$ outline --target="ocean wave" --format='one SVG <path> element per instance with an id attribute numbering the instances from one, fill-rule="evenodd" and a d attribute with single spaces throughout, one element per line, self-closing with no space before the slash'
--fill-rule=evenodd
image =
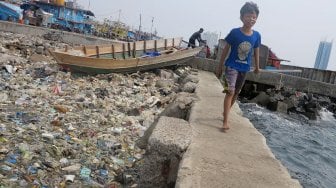
<path id="1" fill-rule="evenodd" d="M 270 111 L 254 104 L 241 103 L 239 104 L 244 116 L 248 118 L 259 132 L 263 134 L 266 139 L 268 145 L 274 154 L 289 171 L 292 177 L 298 179 L 303 187 L 316 187 L 323 188 L 336 187 L 336 162 L 336 141 L 335 137 L 336 133 L 336 122 L 333 114 L 325 109 L 320 110 L 320 118 L 315 121 L 311 121 L 295 114 L 289 115 Z"/>
<path id="2" fill-rule="evenodd" d="M 336 120 L 333 113 L 329 111 L 325 108 L 322 108 L 319 112 L 320 118 L 318 120 L 323 122 L 325 123 L 329 123 L 327 122 L 334 124 L 335 124 Z"/>

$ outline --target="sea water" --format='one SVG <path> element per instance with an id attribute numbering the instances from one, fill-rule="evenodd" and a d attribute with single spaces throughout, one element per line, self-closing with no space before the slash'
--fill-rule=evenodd
<path id="1" fill-rule="evenodd" d="M 255 104 L 247 103 L 238 103 L 245 117 L 249 119 L 257 130 L 263 134 L 266 139 L 268 145 L 277 159 L 286 167 L 293 178 L 298 179 L 302 186 L 306 188 L 329 188 L 336 187 L 336 121 L 332 113 L 324 109 L 320 113 L 320 118 L 315 121 L 310 121 L 300 116 L 293 117 L 288 115 L 270 111 Z"/>

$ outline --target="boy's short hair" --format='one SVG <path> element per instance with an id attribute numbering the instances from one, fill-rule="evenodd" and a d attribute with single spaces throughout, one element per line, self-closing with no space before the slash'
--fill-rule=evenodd
<path id="1" fill-rule="evenodd" d="M 258 17 L 259 13 L 259 9 L 257 4 L 251 1 L 250 2 L 246 2 L 243 6 L 240 11 L 240 16 L 244 16 L 242 15 L 249 13 L 253 13 L 255 12 Z"/>

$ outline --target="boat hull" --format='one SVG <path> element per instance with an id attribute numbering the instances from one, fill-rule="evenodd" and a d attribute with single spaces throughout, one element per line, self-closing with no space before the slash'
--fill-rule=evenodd
<path id="1" fill-rule="evenodd" d="M 154 57 L 138 58 L 133 58 L 121 60 L 116 59 L 98 58 L 88 57 L 74 56 L 69 54 L 57 52 L 51 52 L 54 57 L 58 63 L 65 69 L 72 72 L 76 72 L 92 74 L 113 73 L 126 73 L 140 71 L 148 70 L 158 68 L 186 63 L 187 61 L 191 60 L 194 56 L 198 54 L 201 49 L 199 48 L 195 48 L 193 49 L 187 49 L 179 51 L 169 54 L 163 54 L 159 56 Z"/>
<path id="2" fill-rule="evenodd" d="M 182 65 L 194 58 L 195 57 L 187 57 L 182 59 L 176 60 L 174 60 L 167 62 L 159 64 L 148 65 L 135 67 L 127 68 L 115 68 L 109 69 L 105 68 L 93 67 L 86 67 L 74 65 L 64 64 L 60 64 L 63 69 L 72 72 L 76 73 L 95 74 L 99 74 L 118 73 L 130 73 L 139 71 L 143 71 L 160 68 L 177 65 Z"/>

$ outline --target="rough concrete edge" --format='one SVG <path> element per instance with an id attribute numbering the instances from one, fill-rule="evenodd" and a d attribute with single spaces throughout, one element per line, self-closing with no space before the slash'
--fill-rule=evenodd
<path id="1" fill-rule="evenodd" d="M 140 177 L 139 187 L 161 187 L 165 185 L 164 182 L 168 185 L 175 184 L 176 179 L 180 161 L 189 146 L 191 142 L 192 134 L 192 128 L 189 122 L 183 119 L 174 117 L 164 116 L 160 116 L 151 134 L 148 139 L 148 143 L 146 147 L 146 153 L 144 156 L 144 164 L 141 168 L 140 174 L 146 176 Z M 162 163 L 169 162 L 169 167 L 168 174 L 162 178 L 156 178 L 156 176 L 162 177 L 162 170 L 168 168 Z"/>
<path id="2" fill-rule="evenodd" d="M 192 167 L 193 167 L 192 162 L 191 156 L 193 151 L 192 147 L 193 139 L 194 135 L 197 134 L 194 129 L 192 129 L 192 133 L 191 142 L 186 151 L 183 155 L 182 159 L 180 162 L 176 181 L 175 186 L 175 188 L 194 188 L 193 185 L 194 180 L 198 178 L 193 178 Z M 195 94 L 198 99 L 193 104 L 190 110 L 189 119 L 189 123 L 192 121 L 190 117 L 193 117 L 192 114 L 195 113 L 195 105 L 196 105 L 201 102 L 199 101 L 201 100 L 198 95 L 199 86 L 197 86 L 195 90 Z"/>
<path id="3" fill-rule="evenodd" d="M 177 177 L 175 185 L 175 188 L 191 188 L 193 184 L 192 164 L 191 155 L 192 154 L 191 143 L 183 155 L 182 160 L 181 160 L 179 165 Z"/>

